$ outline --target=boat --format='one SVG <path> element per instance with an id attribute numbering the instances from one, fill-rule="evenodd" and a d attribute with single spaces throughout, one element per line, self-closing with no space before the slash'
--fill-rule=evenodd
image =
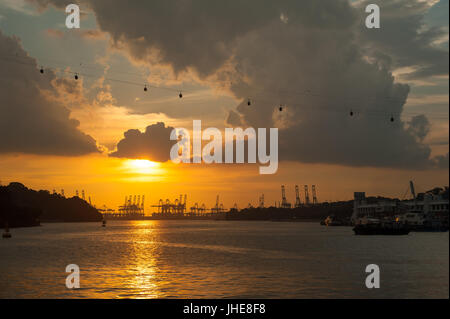
<path id="1" fill-rule="evenodd" d="M 321 225 L 330 226 L 349 226 L 349 222 L 348 221 L 336 218 L 334 215 L 330 215 L 325 219 L 320 222 Z"/>
<path id="2" fill-rule="evenodd" d="M 389 218 L 385 218 L 381 219 L 372 217 L 365 216 L 365 217 L 359 219 L 358 224 L 355 225 L 353 229 L 355 235 L 408 235 L 411 230 L 411 228 L 397 220 Z"/>
<path id="3" fill-rule="evenodd" d="M 11 238 L 12 236 L 9 230 L 9 227 L 7 223 L 6 222 L 4 233 L 2 234 L 2 238 Z"/>
<path id="4" fill-rule="evenodd" d="M 401 224 L 395 224 L 389 225 L 379 223 L 381 224 L 376 224 L 356 225 L 353 229 L 355 235 L 407 235 L 410 233 L 411 229 Z"/>
<path id="5" fill-rule="evenodd" d="M 397 220 L 402 223 L 409 226 L 410 230 L 416 232 L 445 232 L 449 231 L 448 221 L 442 219 L 434 215 L 428 214 L 424 214 L 423 211 L 409 211 L 404 214 L 397 217 Z"/>

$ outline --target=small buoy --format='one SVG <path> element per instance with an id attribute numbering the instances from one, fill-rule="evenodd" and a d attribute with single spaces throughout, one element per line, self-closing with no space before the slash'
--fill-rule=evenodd
<path id="1" fill-rule="evenodd" d="M 251 102 L 249 98 L 247 104 L 249 106 L 251 106 Z"/>
<path id="2" fill-rule="evenodd" d="M 281 105 L 279 108 L 280 113 L 282 110 L 283 112 L 283 107 Z"/>
<path id="3" fill-rule="evenodd" d="M 393 122 L 395 121 L 394 117 L 392 116 L 391 115 L 390 121 Z"/>
<path id="4" fill-rule="evenodd" d="M 42 68 L 40 68 L 40 73 L 43 74 L 44 73 L 44 69 Z"/>
<path id="5" fill-rule="evenodd" d="M 350 111 L 350 116 L 352 117 L 354 115 L 353 111 Z"/>
<path id="6" fill-rule="evenodd" d="M 106 221 L 104 218 L 102 221 L 102 227 L 106 227 Z"/>
<path id="7" fill-rule="evenodd" d="M 144 87 L 144 91 L 146 92 L 148 90 L 146 84 Z"/>
<path id="8" fill-rule="evenodd" d="M 74 76 L 75 80 L 78 80 L 79 76 L 78 78 L 78 74 L 74 74 L 76 75 Z"/>
<path id="9" fill-rule="evenodd" d="M 181 99 L 183 96 L 182 92 L 179 93 L 179 98 Z"/>

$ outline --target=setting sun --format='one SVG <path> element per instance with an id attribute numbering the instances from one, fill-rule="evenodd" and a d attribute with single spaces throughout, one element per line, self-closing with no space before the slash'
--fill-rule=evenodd
<path id="1" fill-rule="evenodd" d="M 130 160 L 128 162 L 131 167 L 138 168 L 142 168 L 142 169 L 158 167 L 160 166 L 159 163 L 154 162 L 147 160 Z"/>
<path id="2" fill-rule="evenodd" d="M 134 171 L 138 171 L 142 173 L 151 173 L 152 171 L 151 169 L 160 167 L 160 163 L 154 162 L 147 160 L 128 160 L 125 162 L 125 166 L 130 169 L 133 169 Z"/>

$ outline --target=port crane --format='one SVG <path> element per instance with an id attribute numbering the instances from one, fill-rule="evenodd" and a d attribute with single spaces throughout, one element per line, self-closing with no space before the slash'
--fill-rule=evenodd
<path id="1" fill-rule="evenodd" d="M 296 200 L 295 204 L 295 208 L 297 208 L 301 206 L 300 196 L 299 192 L 299 188 L 298 185 L 295 185 Z"/>
<path id="2" fill-rule="evenodd" d="M 305 205 L 309 205 L 310 203 L 309 193 L 308 189 L 308 185 L 304 185 L 305 199 Z"/>
<path id="3" fill-rule="evenodd" d="M 224 211 L 224 207 L 223 204 L 219 204 L 219 195 L 217 195 L 216 199 L 216 203 L 214 207 L 212 208 L 211 209 L 211 214 L 220 213 Z"/>
<path id="4" fill-rule="evenodd" d="M 264 194 L 262 194 L 259 198 L 259 208 L 264 208 L 265 205 L 264 200 Z"/>
<path id="5" fill-rule="evenodd" d="M 291 204 L 287 201 L 286 196 L 285 187 L 283 184 L 281 187 L 282 196 L 282 200 L 281 207 L 284 208 L 291 208 Z"/>
<path id="6" fill-rule="evenodd" d="M 316 194 L 316 186 L 314 185 L 312 185 L 312 191 L 313 201 L 313 205 L 319 204 L 318 203 L 318 202 Z"/>

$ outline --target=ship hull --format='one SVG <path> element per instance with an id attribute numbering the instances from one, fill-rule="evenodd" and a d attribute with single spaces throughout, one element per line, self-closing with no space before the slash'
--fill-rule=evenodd
<path id="1" fill-rule="evenodd" d="M 411 232 L 409 228 L 401 227 L 384 227 L 380 225 L 372 226 L 360 225 L 358 225 L 353 228 L 355 235 L 407 235 Z"/>

